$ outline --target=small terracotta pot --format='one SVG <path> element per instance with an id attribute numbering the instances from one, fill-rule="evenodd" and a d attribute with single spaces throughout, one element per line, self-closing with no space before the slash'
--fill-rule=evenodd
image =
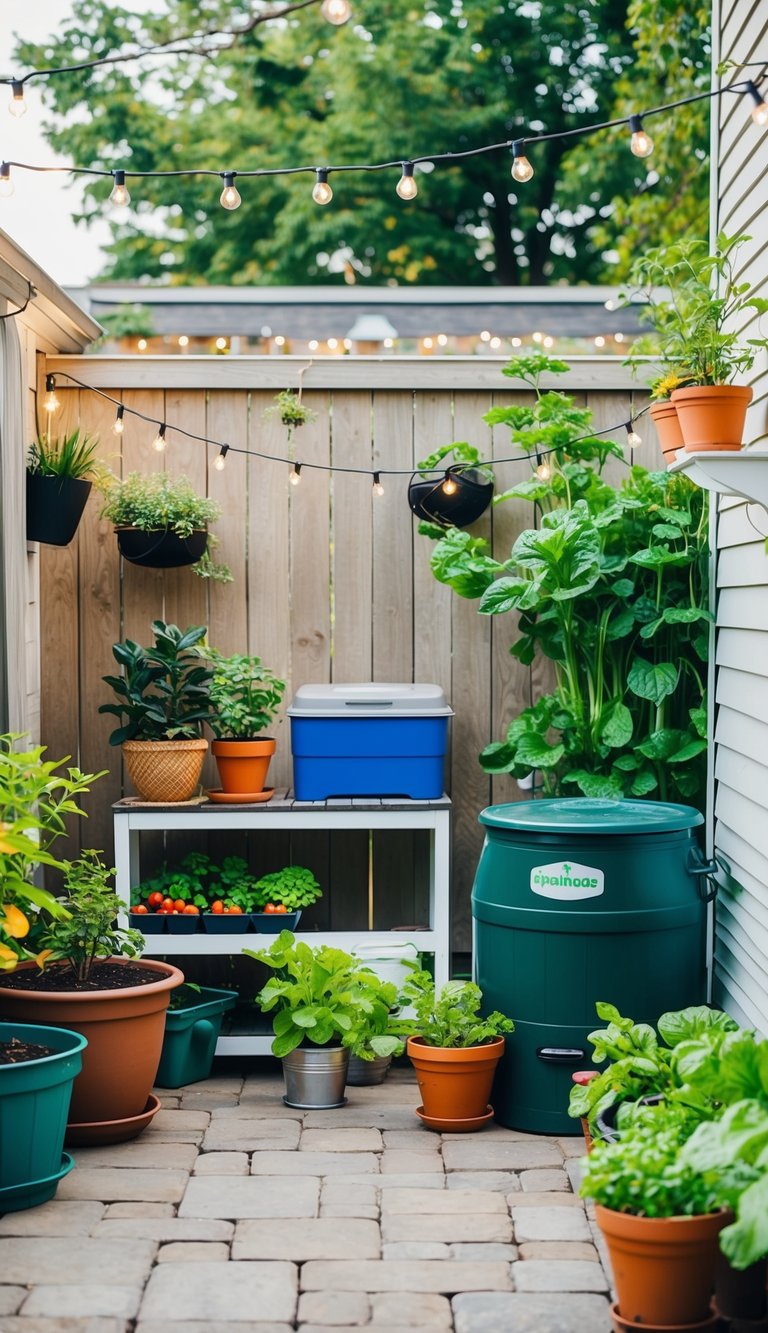
<path id="1" fill-rule="evenodd" d="M 674 390 L 670 401 L 676 408 L 686 451 L 691 452 L 712 450 L 725 451 L 741 450 L 747 409 L 753 395 L 751 387 L 732 385 L 703 385 Z"/>
<path id="2" fill-rule="evenodd" d="M 640 1324 L 666 1328 L 680 1325 L 707 1328 L 717 1263 L 719 1233 L 733 1218 L 726 1210 L 710 1214 L 656 1219 L 615 1211 L 596 1204 L 596 1219 L 607 1243 L 621 1318 L 631 1327 Z"/>
<path id="3" fill-rule="evenodd" d="M 639 1325 L 624 1318 L 620 1313 L 617 1304 L 612 1304 L 610 1310 L 614 1333 L 706 1333 L 710 1330 L 714 1333 L 720 1326 L 720 1321 L 717 1312 L 712 1311 L 705 1320 L 683 1325 L 666 1324 L 658 1325 L 645 1323 Z"/>
<path id="4" fill-rule="evenodd" d="M 407 1053 L 415 1069 L 425 1115 L 433 1120 L 474 1121 L 487 1116 L 490 1092 L 496 1067 L 504 1052 L 506 1039 L 500 1036 L 485 1044 L 462 1048 L 441 1048 L 427 1045 L 421 1037 L 409 1037 L 407 1045 Z"/>
<path id="5" fill-rule="evenodd" d="M 651 403 L 649 412 L 656 428 L 659 442 L 666 466 L 670 466 L 676 459 L 677 452 L 685 447 L 676 407 L 670 400 Z"/>
<path id="6" fill-rule="evenodd" d="M 215 758 L 223 792 L 233 794 L 241 794 L 245 797 L 259 794 L 264 790 L 270 761 L 276 750 L 276 740 L 267 738 L 259 740 L 216 740 L 212 742 L 212 752 Z"/>

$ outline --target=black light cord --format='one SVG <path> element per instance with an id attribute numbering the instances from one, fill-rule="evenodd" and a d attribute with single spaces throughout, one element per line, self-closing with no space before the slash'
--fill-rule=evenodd
<path id="1" fill-rule="evenodd" d="M 0 320 L 12 318 L 22 313 L 26 310 L 34 296 L 36 295 L 36 291 L 31 282 L 27 278 L 28 286 L 28 292 L 27 297 L 23 304 L 16 309 L 0 314 Z"/>

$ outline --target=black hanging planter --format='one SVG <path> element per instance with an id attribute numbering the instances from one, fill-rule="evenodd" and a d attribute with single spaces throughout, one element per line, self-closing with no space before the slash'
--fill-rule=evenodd
<path id="1" fill-rule="evenodd" d="M 26 524 L 27 540 L 58 546 L 66 546 L 73 540 L 92 486 L 90 481 L 77 478 L 26 473 Z"/>
<path id="2" fill-rule="evenodd" d="M 181 537 L 170 529 L 156 530 L 144 530 L 132 527 L 115 528 L 120 554 L 132 563 L 146 567 L 159 568 L 171 568 L 192 565 L 200 559 L 206 550 L 208 539 L 207 529 L 194 530 L 189 537 Z"/>
<path id="3" fill-rule="evenodd" d="M 458 465 L 449 466 L 444 476 L 427 478 L 415 473 L 409 485 L 408 499 L 411 510 L 418 518 L 447 527 L 465 528 L 478 519 L 490 505 L 494 490 L 494 483 L 479 470 Z M 447 481 L 449 485 L 449 493 L 444 489 Z"/>

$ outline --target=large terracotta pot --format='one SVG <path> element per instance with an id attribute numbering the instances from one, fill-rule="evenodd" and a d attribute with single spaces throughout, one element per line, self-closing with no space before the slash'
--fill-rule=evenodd
<path id="1" fill-rule="evenodd" d="M 670 466 L 676 459 L 677 452 L 685 447 L 676 407 L 671 401 L 666 400 L 650 404 L 649 412 L 655 426 L 659 440 L 660 447 L 665 460 L 665 465 Z"/>
<path id="2" fill-rule="evenodd" d="M 407 1053 L 414 1067 L 423 1104 L 420 1113 L 423 1122 L 435 1130 L 443 1126 L 453 1131 L 474 1129 L 493 1116 L 488 1103 L 495 1070 L 505 1048 L 505 1039 L 499 1036 L 484 1044 L 462 1048 L 444 1048 L 426 1045 L 422 1037 L 410 1037 L 407 1044 Z"/>
<path id="3" fill-rule="evenodd" d="M 110 1142 L 104 1123 L 115 1124 L 116 1139 L 127 1137 L 122 1122 L 135 1119 L 146 1112 L 149 1096 L 159 1064 L 165 1028 L 165 1014 L 172 989 L 184 983 L 183 973 L 171 964 L 142 958 L 139 965 L 158 975 L 150 984 L 111 990 L 61 992 L 24 990 L 0 985 L 0 1013 L 6 1021 L 34 1023 L 69 1029 L 86 1037 L 88 1044 L 84 1051 L 82 1068 L 74 1083 L 68 1123 L 79 1125 L 78 1142 L 89 1142 L 87 1125 L 99 1126 L 91 1141 Z M 109 964 L 137 966 L 133 960 L 112 958 Z M 14 975 L 35 969 L 35 964 L 23 964 Z M 135 1134 L 145 1127 L 142 1122 L 136 1126 Z"/>
<path id="4" fill-rule="evenodd" d="M 666 1326 L 695 1325 L 709 1319 L 717 1265 L 719 1231 L 733 1219 L 727 1211 L 701 1215 L 654 1219 L 616 1211 L 597 1205 L 595 1211 L 597 1221 L 608 1246 L 620 1316 L 631 1324 Z"/>
<path id="5" fill-rule="evenodd" d="M 753 395 L 751 387 L 732 385 L 689 386 L 672 392 L 671 401 L 677 412 L 686 452 L 711 450 L 736 451 L 742 448 L 746 412 Z"/>
<path id="6" fill-rule="evenodd" d="M 129 777 L 140 799 L 148 802 L 173 804 L 190 799 L 195 793 L 200 782 L 203 762 L 208 746 L 208 741 L 199 737 L 187 740 L 159 741 L 130 740 L 122 742 L 121 749 Z"/>
<path id="7" fill-rule="evenodd" d="M 276 750 L 275 739 L 265 738 L 246 740 L 214 740 L 211 748 L 216 761 L 223 792 L 243 795 L 244 799 L 264 791 L 270 761 Z"/>

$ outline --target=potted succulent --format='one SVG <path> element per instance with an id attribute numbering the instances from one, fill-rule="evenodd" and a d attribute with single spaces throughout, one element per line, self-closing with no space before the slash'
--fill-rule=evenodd
<path id="1" fill-rule="evenodd" d="M 451 980 L 437 993 L 432 977 L 426 972 L 416 970 L 404 983 L 402 997 L 415 1008 L 415 1017 L 392 1026 L 408 1035 L 407 1053 L 415 1069 L 422 1099 L 417 1115 L 428 1128 L 456 1132 L 474 1130 L 493 1119 L 493 1112 L 488 1101 L 496 1067 L 505 1050 L 504 1034 L 514 1032 L 514 1023 L 497 1011 L 481 1017 L 482 992 L 478 986 L 469 981 Z"/>
<path id="2" fill-rule="evenodd" d="M 666 371 L 680 378 L 670 391 L 670 404 L 677 414 L 686 451 L 741 449 L 747 407 L 752 397 L 752 389 L 733 382 L 751 368 L 759 349 L 768 347 L 768 338 L 744 338 L 742 329 L 750 317 L 768 312 L 768 300 L 755 296 L 748 283 L 737 281 L 737 257 L 742 246 L 752 238 L 745 235 L 729 236 L 719 233 L 712 254 L 704 240 L 692 239 L 650 250 L 637 261 L 630 276 L 636 290 L 647 298 L 647 315 L 655 330 L 655 344 Z M 648 342 L 637 342 L 629 362 L 637 364 L 637 353 L 648 350 Z M 663 382 L 655 384 L 655 396 L 660 399 Z"/>
<path id="3" fill-rule="evenodd" d="M 243 950 L 244 954 L 266 965 L 274 973 L 255 999 L 263 1013 L 273 1013 L 273 1053 L 282 1060 L 286 1089 L 285 1104 L 302 1109 L 330 1109 L 343 1105 L 349 1055 L 365 1030 L 385 1034 L 394 987 L 380 981 L 347 952 L 327 946 L 311 947 L 283 930 L 268 950 Z"/>
<path id="4" fill-rule="evenodd" d="M 37 950 L 37 962 L 24 962 L 0 985 L 0 1005 L 6 1018 L 69 1028 L 88 1039 L 82 1070 L 74 1084 L 66 1141 L 74 1143 L 118 1142 L 142 1132 L 160 1105 L 150 1094 L 162 1047 L 165 1013 L 171 990 L 183 982 L 183 974 L 170 964 L 152 960 L 136 961 L 144 942 L 139 931 L 119 929 L 114 923 L 116 903 L 112 882 L 113 871 L 102 863 L 96 851 L 86 850 L 74 861 L 64 862 L 63 912 L 53 918 L 43 910 L 29 931 Z"/>
<path id="5" fill-rule="evenodd" d="M 208 524 L 220 517 L 221 507 L 213 500 L 199 496 L 186 477 L 175 478 L 164 472 L 158 472 L 145 476 L 132 472 L 121 480 L 115 477 L 104 483 L 105 498 L 101 516 L 114 524 L 121 554 L 132 563 L 155 568 L 165 568 L 193 565 L 195 574 L 223 582 L 231 581 L 231 574 L 227 566 L 216 563 L 212 556 L 215 539 L 208 531 Z"/>
<path id="6" fill-rule="evenodd" d="M 117 697 L 118 703 L 100 705 L 100 712 L 114 715 L 123 723 L 110 734 L 110 745 L 120 745 L 127 769 L 141 800 L 173 803 L 189 799 L 197 788 L 208 743 L 199 732 L 210 711 L 208 689 L 211 673 L 198 649 L 207 632 L 205 627 L 191 627 L 181 631 L 177 626 L 158 620 L 152 623 L 155 646 L 146 649 L 130 639 L 113 644 L 112 652 L 123 674 L 103 677 Z"/>
<path id="7" fill-rule="evenodd" d="M 28 449 L 26 475 L 26 522 L 27 540 L 58 546 L 68 545 L 75 535 L 92 486 L 92 481 L 98 470 L 96 455 L 98 440 L 77 428 L 65 436 L 40 434 Z"/>
<path id="8" fill-rule="evenodd" d="M 322 890 L 312 871 L 304 867 L 291 865 L 261 877 L 253 886 L 253 899 L 254 905 L 251 909 L 251 919 L 255 928 L 263 933 L 275 933 L 282 929 L 295 930 L 303 908 L 310 906 L 322 896 Z"/>
<path id="9" fill-rule="evenodd" d="M 236 1005 L 238 997 L 236 992 L 197 985 L 186 982 L 172 993 L 165 1018 L 165 1033 L 155 1083 L 159 1087 L 177 1088 L 209 1077 L 224 1013 Z"/>
<path id="10" fill-rule="evenodd" d="M 280 705 L 285 688 L 285 682 L 276 677 L 258 658 L 238 654 L 226 656 L 215 650 L 209 652 L 212 670 L 209 690 L 211 707 L 210 724 L 216 738 L 212 746 L 222 786 L 220 791 L 209 791 L 211 800 L 249 803 L 268 799 L 272 791 L 265 792 L 265 783 L 270 760 L 276 749 L 275 739 L 258 737 L 274 716 Z"/>

